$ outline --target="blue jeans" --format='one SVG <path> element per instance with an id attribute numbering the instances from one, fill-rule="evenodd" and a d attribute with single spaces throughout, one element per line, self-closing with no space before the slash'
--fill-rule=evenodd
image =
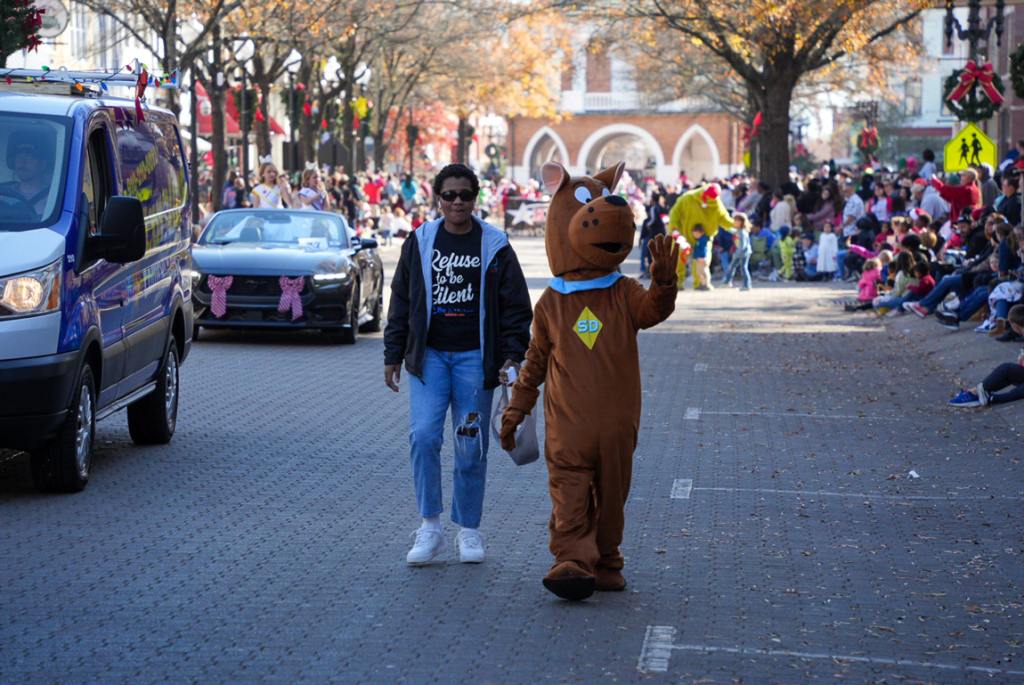
<path id="1" fill-rule="evenodd" d="M 724 274 L 729 272 L 730 265 L 731 261 L 731 256 L 728 250 L 723 249 L 718 253 L 719 255 L 722 270 Z"/>
<path id="2" fill-rule="evenodd" d="M 640 239 L 641 254 L 640 255 L 640 270 L 641 274 L 645 274 L 649 272 L 649 268 L 651 263 L 651 257 L 648 245 L 650 239 L 643 234 L 641 234 Z"/>
<path id="3" fill-rule="evenodd" d="M 493 391 L 484 389 L 482 358 L 479 350 L 464 352 L 444 352 L 427 347 L 423 362 L 423 379 L 410 377 L 410 443 L 414 486 L 420 515 L 425 518 L 437 517 L 443 512 L 440 455 L 443 439 L 445 417 L 451 406 L 454 437 L 454 466 L 451 517 L 456 524 L 468 528 L 478 528 L 480 523 L 485 486 L 490 413 Z M 475 421 L 469 417 L 476 413 Z"/>
<path id="4" fill-rule="evenodd" d="M 729 267 L 723 280 L 724 283 L 731 283 L 736 275 L 736 272 L 742 270 L 744 288 L 751 288 L 751 277 L 749 269 L 749 265 L 751 254 L 736 253 L 729 263 Z"/>
<path id="5" fill-rule="evenodd" d="M 837 253 L 837 270 L 835 278 L 842 281 L 846 275 L 844 262 L 849 250 L 841 249 Z"/>
<path id="6" fill-rule="evenodd" d="M 963 276 L 959 274 L 950 274 L 942 278 L 929 294 L 919 301 L 920 306 L 924 307 L 929 313 L 934 312 L 935 308 L 945 299 L 950 292 L 959 291 L 963 283 Z"/>
<path id="7" fill-rule="evenodd" d="M 989 290 L 987 286 L 979 286 L 961 300 L 960 306 L 958 310 L 958 319 L 962 322 L 969 320 L 981 307 L 988 303 Z"/>

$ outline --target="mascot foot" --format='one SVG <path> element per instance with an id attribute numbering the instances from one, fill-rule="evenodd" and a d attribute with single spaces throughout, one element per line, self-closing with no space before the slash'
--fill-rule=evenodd
<path id="1" fill-rule="evenodd" d="M 583 600 L 592 595 L 595 589 L 595 578 L 574 562 L 563 562 L 556 565 L 543 580 L 544 587 L 557 596 L 563 599 L 575 601 Z"/>
<path id="2" fill-rule="evenodd" d="M 627 584 L 625 579 L 620 570 L 616 569 L 598 568 L 596 574 L 596 590 L 604 592 L 616 592 L 625 590 Z"/>

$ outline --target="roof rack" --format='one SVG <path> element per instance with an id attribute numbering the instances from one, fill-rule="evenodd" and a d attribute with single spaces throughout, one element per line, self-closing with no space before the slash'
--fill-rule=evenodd
<path id="1" fill-rule="evenodd" d="M 40 69 L 0 68 L 0 88 L 4 82 L 11 86 L 16 79 L 19 83 L 49 84 L 67 84 L 72 92 L 84 93 L 86 85 L 105 92 L 110 85 L 133 88 L 140 85 L 140 79 L 145 79 L 144 84 L 149 87 L 170 88 L 178 88 L 178 71 L 158 76 L 149 71 L 147 67 L 136 59 L 122 70 L 110 71 L 97 70 L 79 71 L 72 71 L 63 67 L 54 69 L 45 66 Z"/>

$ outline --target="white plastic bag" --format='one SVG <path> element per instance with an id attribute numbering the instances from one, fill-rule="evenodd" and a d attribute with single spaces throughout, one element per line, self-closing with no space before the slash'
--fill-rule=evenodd
<path id="1" fill-rule="evenodd" d="M 517 427 L 515 435 L 515 448 L 507 453 L 516 465 L 524 465 L 536 461 L 539 457 L 539 447 L 536 429 L 536 421 L 533 413 L 525 416 L 523 422 Z M 515 379 L 515 370 L 511 368 L 508 372 L 510 385 L 500 385 L 498 389 L 498 400 L 495 404 L 491 419 L 492 437 L 500 443 L 500 433 L 502 425 L 502 416 L 510 401 L 511 395 L 511 385 Z"/>

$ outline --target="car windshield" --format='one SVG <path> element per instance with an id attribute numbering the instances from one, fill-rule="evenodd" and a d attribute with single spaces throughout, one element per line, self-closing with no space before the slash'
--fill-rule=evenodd
<path id="1" fill-rule="evenodd" d="M 55 223 L 63 193 L 69 145 L 69 120 L 62 117 L 50 117 L 33 114 L 17 114 L 0 112 L 0 231 L 19 231 L 40 228 Z"/>
<path id="2" fill-rule="evenodd" d="M 264 245 L 270 247 L 288 247 L 312 249 L 323 249 L 331 247 L 349 247 L 354 234 L 341 216 L 317 212 L 252 210 L 223 212 L 216 214 L 198 242 L 202 245 L 238 245 L 243 246 Z"/>

